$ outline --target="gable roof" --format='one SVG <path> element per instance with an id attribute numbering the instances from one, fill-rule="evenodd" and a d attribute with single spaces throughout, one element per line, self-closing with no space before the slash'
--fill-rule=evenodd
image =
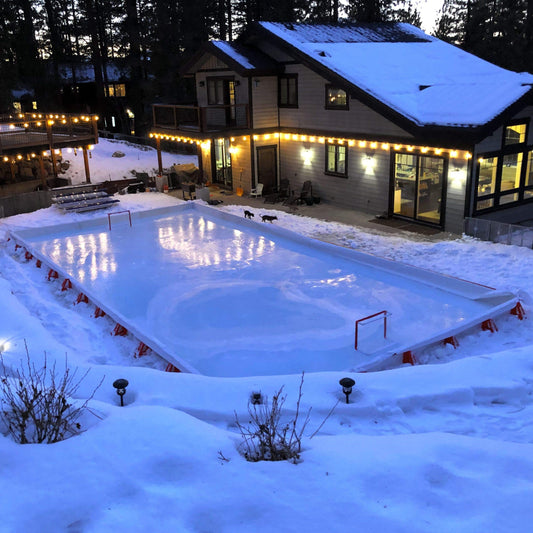
<path id="1" fill-rule="evenodd" d="M 206 54 L 212 54 L 243 77 L 255 75 L 261 75 L 276 74 L 281 68 L 275 61 L 256 48 L 248 46 L 244 43 L 220 41 L 211 41 L 206 43 L 187 61 L 180 68 L 180 74 L 184 75 L 193 72 L 195 66 L 202 58 Z"/>
<path id="2" fill-rule="evenodd" d="M 533 75 L 526 73 L 516 73 L 501 68 L 427 34 L 412 25 L 401 23 L 329 25 L 316 25 L 296 23 L 257 22 L 254 27 L 263 35 L 267 34 L 279 45 L 308 66 L 336 83 L 342 83 L 356 94 L 364 94 L 416 126 L 425 126 L 476 128 L 490 123 L 531 90 Z"/>

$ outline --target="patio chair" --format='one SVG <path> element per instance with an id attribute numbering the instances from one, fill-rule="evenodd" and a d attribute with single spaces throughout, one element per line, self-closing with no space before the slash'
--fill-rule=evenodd
<path id="1" fill-rule="evenodd" d="M 290 197 L 290 183 L 288 179 L 281 179 L 278 194 L 278 201 L 283 201 Z"/>
<path id="2" fill-rule="evenodd" d="M 251 189 L 250 194 L 249 193 L 250 198 L 254 198 L 261 197 L 264 185 L 263 183 L 257 183 L 257 185 L 256 187 Z"/>
<path id="3" fill-rule="evenodd" d="M 297 203 L 300 204 L 306 203 L 308 205 L 312 205 L 314 201 L 313 199 L 312 184 L 310 180 L 308 180 L 303 183 L 302 189 L 300 195 L 297 200 Z"/>

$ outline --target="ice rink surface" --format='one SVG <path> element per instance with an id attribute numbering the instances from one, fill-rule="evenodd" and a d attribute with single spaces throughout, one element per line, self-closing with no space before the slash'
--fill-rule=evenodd
<path id="1" fill-rule="evenodd" d="M 59 227 L 55 233 L 34 231 L 24 233 L 23 238 L 36 253 L 56 265 L 90 296 L 178 360 L 186 361 L 192 370 L 211 376 L 246 376 L 357 369 L 370 357 L 364 350 L 354 351 L 354 324 L 357 319 L 385 310 L 389 313 L 387 342 L 399 345 L 409 344 L 422 337 L 431 337 L 486 313 L 492 304 L 446 290 L 446 277 L 441 287 L 395 273 L 393 262 L 388 270 L 358 261 L 356 255 L 330 253 L 315 241 L 276 233 L 265 224 L 245 221 L 229 215 L 218 216 L 216 210 L 185 208 L 157 212 L 134 219 L 131 228 L 126 215 L 114 215 L 110 232 L 107 217 L 96 223 Z M 379 338 L 382 323 L 361 330 L 362 343 L 371 346 L 373 337 Z"/>

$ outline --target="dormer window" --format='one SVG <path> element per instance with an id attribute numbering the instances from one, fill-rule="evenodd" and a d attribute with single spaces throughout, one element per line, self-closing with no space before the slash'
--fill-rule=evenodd
<path id="1" fill-rule="evenodd" d="M 348 103 L 348 96 L 345 90 L 339 88 L 332 85 L 326 85 L 326 96 L 325 109 L 347 110 L 349 108 Z"/>

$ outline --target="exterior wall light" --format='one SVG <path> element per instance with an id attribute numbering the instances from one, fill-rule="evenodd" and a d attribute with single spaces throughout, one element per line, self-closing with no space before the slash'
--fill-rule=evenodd
<path id="1" fill-rule="evenodd" d="M 375 160 L 374 156 L 370 154 L 366 154 L 362 159 L 362 163 L 366 171 L 371 171 L 374 169 L 375 165 Z"/>
<path id="2" fill-rule="evenodd" d="M 355 384 L 355 382 L 352 378 L 346 377 L 341 379 L 340 379 L 339 383 L 342 387 L 343 393 L 345 394 L 346 398 L 346 402 L 348 405 L 349 401 L 349 396 L 352 392 L 352 388 Z"/>
<path id="3" fill-rule="evenodd" d="M 302 152 L 302 158 L 305 165 L 310 165 L 312 161 L 312 153 L 310 149 L 303 149 Z"/>
<path id="4" fill-rule="evenodd" d="M 126 388 L 129 384 L 129 382 L 125 379 L 120 378 L 120 379 L 115 380 L 113 383 L 113 387 L 117 389 L 117 394 L 120 396 L 121 406 L 124 406 L 123 399 L 123 397 L 126 392 Z"/>

